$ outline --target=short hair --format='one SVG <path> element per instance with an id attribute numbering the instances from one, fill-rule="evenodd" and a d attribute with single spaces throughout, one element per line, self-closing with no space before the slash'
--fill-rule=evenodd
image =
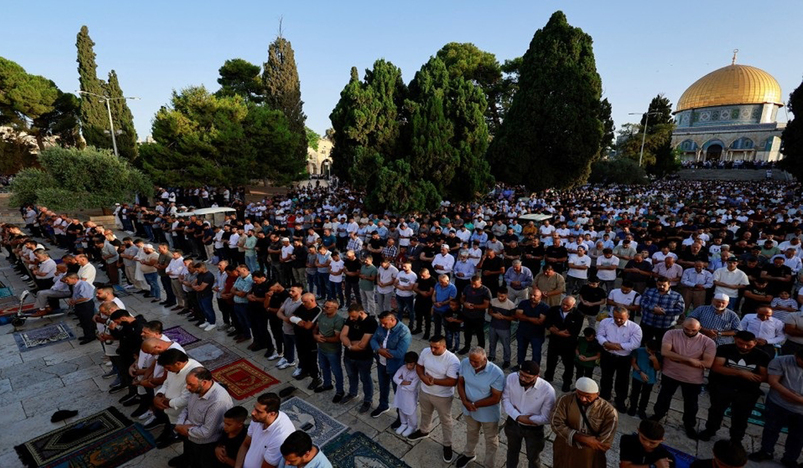
<path id="1" fill-rule="evenodd" d="M 408 351 L 404 356 L 404 362 L 407 363 L 417 363 L 417 362 L 419 358 L 419 354 L 413 351 Z"/>
<path id="2" fill-rule="evenodd" d="M 143 328 L 147 328 L 149 330 L 153 331 L 153 332 L 161 334 L 163 330 L 163 323 L 160 321 L 156 320 L 152 320 L 143 325 Z"/>
<path id="3" fill-rule="evenodd" d="M 184 352 L 178 349 L 171 348 L 166 350 L 162 353 L 161 353 L 157 359 L 157 363 L 161 366 L 165 366 L 172 365 L 178 362 L 188 362 L 189 358 Z"/>
<path id="4" fill-rule="evenodd" d="M 123 309 L 119 309 L 115 311 L 110 315 L 110 320 L 115 321 L 113 320 L 118 320 L 124 317 L 131 317 L 131 316 L 127 310 Z"/>
<path id="5" fill-rule="evenodd" d="M 740 330 L 735 333 L 734 337 L 741 340 L 746 341 L 754 341 L 757 339 L 756 338 L 755 334 L 749 331 L 745 330 Z"/>
<path id="6" fill-rule="evenodd" d="M 716 459 L 729 466 L 738 467 L 742 467 L 746 465 L 748 461 L 747 453 L 742 445 L 730 440 L 722 439 L 715 442 L 713 449 L 713 454 Z"/>
<path id="7" fill-rule="evenodd" d="M 638 429 L 641 434 L 647 439 L 655 441 L 663 440 L 665 432 L 664 428 L 658 421 L 648 420 L 650 419 L 645 419 L 640 422 Z"/>
<path id="8" fill-rule="evenodd" d="M 430 344 L 431 343 L 445 342 L 446 340 L 445 336 L 443 335 L 437 334 L 432 336 L 429 340 Z"/>
<path id="9" fill-rule="evenodd" d="M 348 309 L 347 313 L 356 312 L 363 312 L 365 311 L 364 307 L 360 304 L 355 302 L 351 304 L 348 308 Z"/>
<path id="10" fill-rule="evenodd" d="M 669 281 L 670 280 L 666 277 L 664 276 L 660 276 L 656 278 L 656 283 L 668 283 Z"/>
<path id="11" fill-rule="evenodd" d="M 258 270 L 253 272 L 252 273 L 252 277 L 255 278 L 265 278 L 266 276 L 264 272 Z"/>
<path id="12" fill-rule="evenodd" d="M 280 446 L 280 450 L 283 456 L 287 456 L 292 454 L 300 457 L 312 450 L 313 446 L 312 440 L 309 434 L 301 430 L 297 430 L 288 436 Z"/>
<path id="13" fill-rule="evenodd" d="M 209 370 L 204 367 L 198 367 L 191 370 L 188 375 L 194 375 L 198 380 L 209 381 L 214 381 L 213 375 Z"/>
<path id="14" fill-rule="evenodd" d="M 583 331 L 583 335 L 586 337 L 596 336 L 596 330 L 592 327 L 586 327 Z"/>
<path id="15" fill-rule="evenodd" d="M 475 282 L 482 281 L 482 277 L 480 275 L 476 275 L 476 274 L 471 277 L 471 282 Z"/>
<path id="16" fill-rule="evenodd" d="M 520 366 L 520 370 L 528 374 L 536 376 L 540 375 L 540 364 L 531 360 L 523 362 Z"/>
<path id="17" fill-rule="evenodd" d="M 480 346 L 475 346 L 470 349 L 468 355 L 480 355 L 484 357 L 488 355 L 487 354 L 484 348 Z"/>
<path id="18" fill-rule="evenodd" d="M 248 413 L 247 409 L 241 406 L 235 406 L 227 410 L 224 414 L 224 418 L 231 419 L 241 423 L 244 423 L 248 417 Z"/>
<path id="19" fill-rule="evenodd" d="M 394 318 L 398 319 L 394 312 L 392 311 L 384 311 L 379 314 L 378 318 L 380 321 L 391 316 Z"/>
<path id="20" fill-rule="evenodd" d="M 257 400 L 257 403 L 266 407 L 266 412 L 278 412 L 280 407 L 281 402 L 281 398 L 275 393 L 271 392 L 267 392 L 260 395 Z"/>
<path id="21" fill-rule="evenodd" d="M 647 349 L 654 351 L 652 352 L 656 352 L 660 351 L 661 345 L 661 343 L 656 339 L 654 338 L 647 340 L 646 345 Z"/>

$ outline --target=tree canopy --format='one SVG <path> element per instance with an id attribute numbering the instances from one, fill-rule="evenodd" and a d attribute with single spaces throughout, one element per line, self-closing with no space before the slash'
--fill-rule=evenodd
<path id="1" fill-rule="evenodd" d="M 788 109 L 795 117 L 787 123 L 787 125 L 782 134 L 782 144 L 781 151 L 785 157 L 781 162 L 781 167 L 796 177 L 798 181 L 803 180 L 803 118 L 799 117 L 803 115 L 803 82 L 790 95 L 788 103 Z"/>
<path id="2" fill-rule="evenodd" d="M 38 156 L 40 168 L 26 168 L 21 170 L 14 179 L 11 186 L 12 195 L 11 204 L 20 206 L 27 203 L 36 203 L 57 211 L 70 211 L 108 207 L 117 202 L 133 200 L 136 194 L 150 196 L 154 186 L 142 172 L 134 168 L 124 159 L 115 157 L 110 151 L 89 147 L 84 149 L 52 147 L 44 150 Z"/>
<path id="3" fill-rule="evenodd" d="M 642 141 L 644 139 L 644 151 L 642 161 L 642 166 L 649 173 L 660 177 L 676 171 L 679 167 L 676 151 L 672 148 L 671 143 L 672 134 L 675 128 L 674 120 L 672 116 L 672 103 L 662 94 L 658 94 L 649 104 L 647 113 L 642 114 L 640 122 L 637 126 L 631 127 L 629 135 L 621 144 L 619 150 L 623 156 L 638 162 L 640 157 Z M 646 137 L 643 131 L 646 124 Z"/>
<path id="4" fill-rule="evenodd" d="M 532 190 L 572 187 L 585 182 L 589 175 L 591 163 L 599 156 L 604 130 L 601 115 L 601 80 L 596 69 L 591 37 L 580 29 L 570 25 L 562 12 L 556 11 L 545 26 L 536 32 L 527 51 L 522 58 L 517 85 L 518 90 L 513 97 L 511 106 L 489 149 L 488 157 L 496 177 L 512 184 L 523 183 Z"/>
<path id="5" fill-rule="evenodd" d="M 264 96 L 262 84 L 260 77 L 260 67 L 243 59 L 235 58 L 226 61 L 219 69 L 219 77 L 217 81 L 221 86 L 220 90 L 215 94 L 222 97 L 238 95 L 242 97 L 247 101 L 258 103 L 264 101 Z"/>

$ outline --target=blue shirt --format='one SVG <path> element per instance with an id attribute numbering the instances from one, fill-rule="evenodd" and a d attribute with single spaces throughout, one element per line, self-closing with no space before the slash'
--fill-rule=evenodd
<path id="1" fill-rule="evenodd" d="M 247 293 L 251 291 L 252 286 L 253 282 L 251 273 L 246 278 L 238 277 L 233 286 L 235 288 L 239 290 Z M 241 297 L 234 294 L 233 299 L 234 303 L 246 304 L 249 302 L 247 297 Z"/>
<path id="2" fill-rule="evenodd" d="M 460 375 L 464 381 L 464 387 L 467 400 L 471 402 L 475 402 L 491 396 L 491 388 L 501 392 L 504 390 L 505 378 L 504 372 L 498 366 L 491 362 L 487 362 L 485 368 L 478 372 L 471 366 L 468 358 L 464 358 L 460 367 Z M 477 411 L 470 412 L 463 405 L 462 410 L 464 415 L 471 416 L 476 422 L 498 422 L 501 417 L 501 400 L 494 405 L 478 408 Z"/>
<path id="3" fill-rule="evenodd" d="M 632 351 L 631 356 L 634 358 L 639 369 L 646 374 L 648 379 L 646 383 L 647 384 L 651 385 L 656 383 L 656 377 L 657 373 L 653 366 L 652 362 L 649 359 L 649 353 L 645 347 L 641 347 Z M 632 378 L 641 382 L 644 383 L 639 372 L 633 369 Z"/>
<path id="4" fill-rule="evenodd" d="M 641 299 L 641 309 L 643 316 L 641 324 L 663 329 L 667 329 L 672 327 L 685 309 L 685 303 L 681 295 L 677 292 L 671 290 L 664 294 L 660 294 L 656 288 L 651 288 L 646 290 Z M 665 311 L 665 314 L 661 315 L 656 314 L 651 310 L 656 306 L 662 307 Z"/>
<path id="5" fill-rule="evenodd" d="M 517 273 L 513 267 L 507 269 L 504 275 L 505 282 L 509 285 L 515 281 L 521 282 L 521 286 L 518 288 L 514 288 L 512 289 L 522 290 L 527 288 L 531 286 L 533 281 L 533 277 L 532 272 L 529 268 L 522 266 L 521 271 Z"/>
<path id="6" fill-rule="evenodd" d="M 448 302 L 440 307 L 434 307 L 434 311 L 442 313 L 449 309 L 448 301 L 453 298 L 457 298 L 457 290 L 456 286 L 450 283 L 448 286 L 444 287 L 438 282 L 437 282 L 434 289 L 434 294 L 433 303 L 438 302 Z"/>
<path id="7" fill-rule="evenodd" d="M 468 261 L 457 261 L 453 268 L 456 278 L 468 281 L 476 273 L 476 268 L 474 264 Z M 457 275 L 458 273 L 462 273 L 462 276 Z"/>
<path id="8" fill-rule="evenodd" d="M 533 307 L 531 300 L 527 299 L 520 302 L 517 308 L 518 309 L 522 310 L 524 315 L 531 318 L 538 318 L 547 314 L 549 307 L 545 302 L 541 301 Z M 545 334 L 545 329 L 544 325 L 536 325 L 526 321 L 520 321 L 517 332 L 518 339 L 522 339 L 524 337 L 539 337 L 543 339 Z"/>
<path id="9" fill-rule="evenodd" d="M 94 291 L 94 286 L 86 281 L 80 280 L 73 286 L 72 300 L 86 299 L 90 299 L 90 300 L 95 298 Z"/>

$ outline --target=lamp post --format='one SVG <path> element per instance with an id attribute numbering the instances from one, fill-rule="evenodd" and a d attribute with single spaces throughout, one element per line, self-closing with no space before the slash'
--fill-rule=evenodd
<path id="1" fill-rule="evenodd" d="M 110 127 L 110 132 L 112 140 L 113 146 L 113 150 L 116 157 L 119 157 L 116 141 L 115 130 L 114 132 L 113 122 L 109 100 L 123 100 L 127 99 L 134 100 L 139 100 L 139 97 L 120 97 L 112 98 L 81 90 L 77 90 L 76 93 L 81 94 L 93 96 L 105 102 L 107 109 Z"/>
<path id="2" fill-rule="evenodd" d="M 662 113 L 655 111 L 653 112 L 647 112 L 646 114 L 645 123 L 642 130 L 643 135 L 641 145 L 639 157 L 639 167 L 642 167 L 642 162 L 645 143 L 646 137 L 646 132 L 650 115 L 658 115 Z M 628 113 L 628 115 L 644 115 L 641 113 Z"/>

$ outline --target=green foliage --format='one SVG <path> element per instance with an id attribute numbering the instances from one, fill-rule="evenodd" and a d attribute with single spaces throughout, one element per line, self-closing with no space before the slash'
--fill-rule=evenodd
<path id="1" fill-rule="evenodd" d="M 18 138 L 0 138 L 0 174 L 5 175 L 12 175 L 24 168 L 34 166 L 37 161 L 36 155 L 32 151 L 31 145 L 30 145 Z"/>
<path id="2" fill-rule="evenodd" d="M 88 145 L 100 148 L 112 148 L 111 137 L 103 132 L 109 129 L 107 109 L 103 100 L 95 96 L 84 94 L 81 96 L 80 113 L 81 128 L 84 139 Z M 77 36 L 77 55 L 80 90 L 102 96 L 106 96 L 106 84 L 97 78 L 97 65 L 95 59 L 96 55 L 93 49 L 95 44 L 90 37 L 86 26 L 82 26 Z"/>
<path id="3" fill-rule="evenodd" d="M 629 127 L 630 132 L 629 136 L 620 146 L 620 153 L 624 156 L 638 162 L 641 151 L 642 140 L 644 140 L 644 149 L 642 161 L 642 166 L 646 168 L 647 172 L 660 177 L 677 171 L 680 166 L 676 152 L 671 145 L 671 139 L 675 126 L 671 113 L 672 104 L 663 94 L 659 94 L 651 100 L 647 113 L 643 114 L 639 125 Z M 642 133 L 645 123 L 647 124 L 646 135 Z"/>
<path id="4" fill-rule="evenodd" d="M 238 95 L 250 102 L 262 102 L 264 98 L 262 83 L 260 77 L 260 67 L 243 59 L 238 58 L 227 60 L 219 70 L 220 76 L 217 81 L 222 87 L 216 94 L 220 97 L 233 96 Z"/>
<path id="5" fill-rule="evenodd" d="M 279 183 L 285 183 L 303 173 L 303 165 L 299 167 L 298 160 L 286 157 L 288 149 L 298 147 L 298 136 L 289 130 L 289 123 L 282 112 L 246 102 L 240 95 L 219 97 L 209 93 L 204 87 L 191 87 L 179 92 L 174 92 L 170 106 L 162 107 L 155 116 L 151 134 L 156 143 L 140 146 L 141 165 L 157 184 L 184 187 L 195 186 L 200 182 L 215 185 L 243 185 L 253 179 L 270 178 Z"/>
<path id="6" fill-rule="evenodd" d="M 268 48 L 268 59 L 263 66 L 262 81 L 266 103 L 270 108 L 278 110 L 284 113 L 291 131 L 298 135 L 297 146 L 286 153 L 285 157 L 296 159 L 301 167 L 306 166 L 307 150 L 305 123 L 306 117 L 303 111 L 303 102 L 301 98 L 300 83 L 291 43 L 280 35 Z"/>
<path id="7" fill-rule="evenodd" d="M 118 80 L 117 73 L 113 70 L 109 74 L 108 84 L 106 88 L 107 96 L 112 99 L 109 102 L 111 109 L 119 155 L 131 161 L 136 159 L 138 155 L 137 134 L 133 122 L 133 116 L 129 108 Z"/>
<path id="8" fill-rule="evenodd" d="M 600 146 L 600 157 L 606 156 L 611 150 L 613 148 L 615 136 L 615 126 L 612 117 L 612 107 L 606 97 L 600 103 L 600 117 L 603 123 L 603 135 Z"/>
<path id="9" fill-rule="evenodd" d="M 803 83 L 790 94 L 788 105 L 788 109 L 796 117 L 788 122 L 782 134 L 782 144 L 781 151 L 785 157 L 780 163 L 781 168 L 787 171 L 795 177 L 799 181 L 803 180 L 803 118 L 797 116 L 803 116 Z"/>
<path id="10" fill-rule="evenodd" d="M 57 211 L 70 211 L 108 207 L 114 203 L 133 199 L 136 194 L 151 196 L 153 185 L 142 172 L 131 167 L 126 160 L 114 156 L 111 152 L 90 147 L 85 150 L 60 148 L 50 148 L 41 152 L 38 158 L 41 168 L 28 168 L 21 170 L 11 185 L 11 205 L 21 205 L 27 203 L 37 203 Z"/>
<path id="11" fill-rule="evenodd" d="M 322 138 L 316 132 L 308 127 L 305 127 L 306 135 L 307 145 L 315 151 L 317 151 L 319 147 L 319 140 Z"/>
<path id="12" fill-rule="evenodd" d="M 648 181 L 645 170 L 638 166 L 637 162 L 627 158 L 614 158 L 612 159 L 603 159 L 595 161 L 591 167 L 591 173 L 588 182 L 598 184 L 620 184 L 629 185 L 644 184 Z"/>
<path id="13" fill-rule="evenodd" d="M 590 172 L 590 166 L 599 153 L 604 132 L 600 106 L 601 80 L 596 70 L 591 37 L 578 28 L 569 25 L 564 14 L 559 11 L 554 13 L 545 27 L 536 32 L 522 60 L 518 82 L 518 90 L 513 97 L 512 104 L 488 151 L 488 157 L 496 177 L 509 183 L 518 184 L 524 183 L 529 189 L 537 191 L 549 188 L 568 188 L 584 183 Z"/>

